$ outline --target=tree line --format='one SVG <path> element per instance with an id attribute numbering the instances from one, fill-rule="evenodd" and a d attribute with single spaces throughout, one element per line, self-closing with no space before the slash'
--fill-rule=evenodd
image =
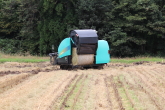
<path id="1" fill-rule="evenodd" d="M 8 54 L 21 53 L 19 54 L 29 53 L 33 55 L 45 55 L 51 52 L 51 46 L 54 45 L 56 52 L 60 41 L 67 37 L 70 30 L 77 29 L 95 29 L 98 31 L 99 39 L 104 39 L 108 41 L 111 48 L 111 55 L 118 57 L 127 57 L 141 55 L 150 55 L 165 56 L 165 0 L 0 0 L 0 51 Z"/>

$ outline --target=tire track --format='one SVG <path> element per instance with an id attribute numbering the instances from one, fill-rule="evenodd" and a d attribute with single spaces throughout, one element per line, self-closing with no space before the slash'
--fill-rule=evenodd
<path id="1" fill-rule="evenodd" d="M 6 75 L 13 74 L 20 74 L 22 72 L 16 71 L 12 71 L 8 70 L 10 71 L 0 71 L 0 77 L 2 77 Z"/>
<path id="2" fill-rule="evenodd" d="M 118 102 L 119 108 L 120 110 L 124 110 L 125 108 L 123 106 L 121 98 L 117 89 L 117 86 L 115 82 L 114 83 L 114 79 L 112 75 L 109 77 L 109 79 L 110 83 L 114 91 L 114 94 Z"/>
<path id="3" fill-rule="evenodd" d="M 82 99 L 79 99 L 77 103 L 82 107 L 78 108 L 76 109 L 79 110 L 77 109 L 85 110 L 90 110 L 94 109 L 95 96 L 93 92 L 94 89 L 93 89 L 95 86 L 95 77 L 96 76 L 89 74 L 87 80 L 85 82 L 85 86 L 83 88 L 82 93 L 80 97 Z"/>
<path id="4" fill-rule="evenodd" d="M 131 106 L 134 110 L 138 110 L 139 107 L 140 109 L 141 101 L 140 103 L 139 100 L 136 99 L 135 101 L 135 98 L 132 97 L 135 96 L 133 97 L 139 98 L 138 97 L 138 91 L 142 91 L 140 87 L 139 89 L 139 87 L 135 81 L 134 77 L 135 79 L 135 75 L 133 78 L 130 72 L 127 72 L 130 74 L 127 74 L 131 77 L 127 78 L 129 77 L 126 78 L 125 76 L 123 81 L 122 84 L 124 88 L 124 90 L 128 99 L 131 104 Z M 132 91 L 133 89 L 133 95 L 132 93 L 133 96 L 130 96 L 131 92 L 130 94 L 128 91 Z M 132 78 L 134 82 L 132 83 L 129 82 L 129 79 Z M 141 109 L 145 109 L 143 108 L 141 108 Z M 141 107 L 143 107 L 142 105 Z"/>
<path id="5" fill-rule="evenodd" d="M 27 79 L 35 74 L 23 73 L 21 74 L 12 76 L 12 77 L 6 79 L 5 77 L 3 81 L 1 79 L 0 84 L 0 93 L 2 93 L 12 88 L 26 80 L 29 80 Z"/>
<path id="6" fill-rule="evenodd" d="M 50 80 L 47 80 L 56 76 L 56 74 L 52 73 L 42 73 L 38 74 L 32 77 L 27 80 L 16 86 L 10 90 L 7 91 L 2 94 L 0 94 L 0 100 L 1 98 L 0 103 L 1 103 L 0 108 L 1 109 L 6 110 L 4 109 L 8 108 L 8 103 L 10 103 L 10 106 L 14 106 L 15 104 L 13 103 L 19 103 L 17 104 L 21 103 L 20 100 L 25 97 L 30 98 L 28 95 L 29 94 L 35 94 L 31 92 L 41 89 L 43 91 L 37 91 L 41 93 L 40 94 L 38 93 L 33 97 L 36 97 L 41 94 L 44 90 L 44 87 L 43 90 L 42 87 L 42 83 L 43 83 L 45 82 L 42 81 L 46 81 L 45 84 L 47 82 Z M 55 78 L 57 79 L 59 77 Z M 58 72 L 57 76 L 58 74 L 59 74 Z M 63 76 L 65 76 L 64 74 Z M 29 101 L 28 103 L 30 103 Z M 17 98 L 18 97 L 20 98 Z"/>
<path id="7" fill-rule="evenodd" d="M 109 101 L 110 110 L 112 110 L 112 105 L 113 107 L 111 100 L 113 100 L 109 97 L 112 96 L 110 94 L 109 87 L 110 89 L 110 84 L 108 82 L 108 78 L 107 75 L 104 79 L 105 85 L 106 85 L 107 97 L 108 103 Z"/>
<path id="8" fill-rule="evenodd" d="M 71 110 L 74 110 L 75 108 L 75 106 L 78 100 L 84 86 L 84 83 L 88 76 L 86 75 L 83 79 L 81 83 L 80 89 L 78 91 L 74 99 L 73 106 L 72 104 Z"/>
<path id="9" fill-rule="evenodd" d="M 98 74 L 97 76 L 96 74 L 95 84 L 93 90 L 94 97 L 93 101 L 95 102 L 93 108 L 93 109 L 97 110 L 101 110 L 99 109 L 104 110 L 109 110 L 111 107 L 109 103 L 110 103 L 110 98 L 108 102 L 108 98 L 107 95 L 108 97 L 107 89 L 105 81 L 106 75 L 104 74 Z"/>
<path id="10" fill-rule="evenodd" d="M 43 66 L 43 68 L 33 68 L 33 66 L 29 67 L 28 66 L 29 70 L 23 66 L 19 66 L 16 68 L 21 68 L 21 73 L 17 74 L 12 73 L 12 71 L 17 72 L 14 70 L 10 70 L 11 74 L 7 74 L 0 77 L 0 109 L 3 110 L 66 110 L 122 110 L 130 108 L 136 110 L 140 109 L 155 110 L 161 110 L 165 109 L 165 97 L 164 93 L 165 89 L 164 82 L 165 78 L 164 77 L 164 66 L 156 64 L 151 65 L 137 65 L 131 66 L 126 68 L 123 66 L 119 68 L 116 65 L 116 68 L 108 67 L 103 70 L 96 70 L 90 69 L 86 70 L 68 71 L 63 70 L 61 71 L 53 71 L 52 67 Z M 5 72 L 8 72 L 7 68 Z M 22 73 L 23 71 L 28 73 Z"/>
<path id="11" fill-rule="evenodd" d="M 0 75 L 4 75 L 3 76 L 3 77 L 1 76 L 0 81 L 0 85 L 1 83 L 0 88 L 0 93 L 4 92 L 9 89 L 13 88 L 14 86 L 19 84 L 26 80 L 30 77 L 34 75 L 39 73 L 40 72 L 49 72 L 53 70 L 49 69 L 43 69 L 45 70 L 37 69 L 32 69 L 34 70 L 19 72 L 21 71 L 4 71 L 0 72 Z"/>
<path id="12" fill-rule="evenodd" d="M 51 109 L 52 105 L 53 107 L 53 102 L 54 104 L 59 96 L 60 98 L 61 94 L 66 90 L 64 89 L 67 89 L 72 82 L 78 77 L 76 73 L 75 75 L 66 77 L 66 78 L 59 82 L 61 83 L 57 84 L 57 83 L 53 86 L 56 88 L 52 89 L 50 87 L 51 91 L 51 93 L 49 89 L 47 90 L 48 91 L 44 93 L 47 93 L 48 92 L 50 94 L 44 94 L 46 95 L 42 94 L 44 95 L 43 98 L 40 99 L 39 102 L 40 103 L 36 110 L 42 110 L 40 109 L 44 110 L 48 110 Z M 48 104 L 46 100 L 49 100 L 49 102 Z"/>
<path id="13" fill-rule="evenodd" d="M 136 110 L 135 106 L 134 105 L 133 101 L 127 90 L 126 86 L 119 78 L 118 76 L 118 82 L 119 80 L 122 88 L 123 86 L 124 92 L 125 93 L 128 100 L 131 105 L 132 109 Z M 125 77 L 124 76 L 124 81 L 126 81 Z"/>
<path id="14" fill-rule="evenodd" d="M 76 87 L 77 83 L 83 78 L 84 74 L 80 74 L 82 75 L 76 75 L 74 79 L 75 80 L 71 80 L 64 89 L 62 93 L 58 95 L 59 96 L 55 99 L 54 100 L 49 108 L 52 110 L 54 109 L 57 110 L 55 109 L 60 109 L 60 110 L 65 108 L 66 107 L 66 103 L 69 97 L 73 92 L 73 91 Z"/>
<path id="15" fill-rule="evenodd" d="M 74 79 L 73 77 L 65 87 L 63 91 L 55 98 L 54 99 L 49 107 L 49 109 L 47 110 L 51 110 L 58 107 L 57 106 L 55 103 L 58 103 L 58 99 L 59 101 L 60 99 L 65 93 L 73 82 L 77 79 L 78 75 L 76 74 L 74 77 Z M 59 86 L 61 86 L 60 84 Z"/>
<path id="16" fill-rule="evenodd" d="M 156 69 L 151 69 L 153 74 L 154 74 L 153 77 L 157 77 L 158 81 L 161 81 L 159 82 L 161 85 L 165 85 L 165 81 L 164 83 L 165 77 L 165 73 L 164 75 L 165 71 L 165 69 L 163 74 L 163 71 L 159 70 L 161 69 L 158 69 L 154 70 Z"/>
<path id="17" fill-rule="evenodd" d="M 143 70 L 146 74 L 150 76 L 149 78 L 150 82 L 150 84 L 158 90 L 159 90 L 159 91 L 162 97 L 163 95 L 165 99 L 164 91 L 165 93 L 165 87 L 164 89 L 165 85 L 164 79 L 165 80 L 164 74 L 163 74 L 159 71 L 156 72 L 151 69 L 149 70 L 151 71 L 146 71 L 143 67 Z"/>
<path id="18" fill-rule="evenodd" d="M 153 95 L 152 95 L 150 91 L 152 91 L 157 93 L 158 95 L 159 93 L 157 90 L 155 91 L 155 88 L 151 87 L 153 86 L 151 85 L 147 82 L 148 80 L 144 78 L 146 77 L 142 76 L 143 75 L 139 72 L 137 73 L 135 74 L 139 77 L 137 78 L 140 78 L 141 83 L 145 85 L 146 86 L 143 86 L 139 84 L 135 81 L 136 83 L 143 92 L 147 95 L 149 96 L 147 97 L 149 97 L 151 102 L 155 105 L 158 110 L 163 110 L 163 108 L 161 108 L 161 107 L 158 103 L 156 99 L 155 101 L 156 97 Z M 139 71 L 138 69 L 137 71 Z M 149 90 L 150 89 L 152 90 Z"/>
<path id="19" fill-rule="evenodd" d="M 63 110 L 66 106 L 67 108 L 66 102 L 67 102 L 69 97 L 73 94 L 74 89 L 75 89 L 77 84 L 84 76 L 84 74 L 82 74 L 76 81 L 71 90 L 67 93 L 65 99 L 64 97 L 64 102 L 63 100 L 61 107 L 60 105 L 60 110 Z"/>
<path id="20" fill-rule="evenodd" d="M 160 79 L 158 81 L 153 79 L 153 77 L 149 77 L 146 75 L 151 73 L 150 72 L 143 70 L 141 71 L 143 71 L 142 73 L 139 69 L 138 71 L 137 69 L 138 73 L 141 73 L 139 74 L 138 74 L 143 81 L 144 83 L 145 81 L 145 85 L 146 84 L 148 88 L 152 89 L 152 91 L 156 93 L 157 94 L 158 94 L 162 97 L 163 97 L 164 100 L 165 98 L 164 92 L 165 90 L 162 88 L 157 86 L 159 85 L 155 83 L 158 82 Z M 146 78 L 147 76 L 147 80 Z"/>

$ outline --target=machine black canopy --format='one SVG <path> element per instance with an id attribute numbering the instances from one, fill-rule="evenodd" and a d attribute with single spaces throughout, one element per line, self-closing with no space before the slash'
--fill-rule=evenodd
<path id="1" fill-rule="evenodd" d="M 96 30 L 88 29 L 85 29 L 81 30 L 74 30 L 70 31 L 70 36 L 72 39 L 75 45 L 77 46 L 78 50 L 78 54 L 95 54 L 96 52 L 97 47 L 98 39 L 97 31 Z"/>
<path id="2" fill-rule="evenodd" d="M 98 42 L 98 38 L 97 31 L 96 30 L 88 29 L 85 29 L 81 30 L 74 30 L 70 31 L 70 37 L 74 39 L 72 40 L 77 40 L 78 42 L 76 43 L 81 43 L 79 44 L 84 43 L 97 43 Z M 74 37 L 78 37 L 79 38 L 74 38 Z"/>

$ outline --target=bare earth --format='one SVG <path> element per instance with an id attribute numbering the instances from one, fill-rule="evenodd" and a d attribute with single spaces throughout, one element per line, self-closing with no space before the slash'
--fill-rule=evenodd
<path id="1" fill-rule="evenodd" d="M 121 64 L 111 63 L 104 67 L 104 69 L 88 69 L 60 70 L 59 67 L 51 66 L 48 62 L 44 63 L 19 63 L 15 62 L 11 63 L 7 62 L 9 63 L 0 64 L 0 110 L 125 110 L 165 110 L 165 64 L 161 63 L 155 63 L 143 62 L 131 64 Z"/>

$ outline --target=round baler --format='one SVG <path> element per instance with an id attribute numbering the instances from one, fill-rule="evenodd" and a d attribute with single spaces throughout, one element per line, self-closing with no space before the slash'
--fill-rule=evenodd
<path id="1" fill-rule="evenodd" d="M 109 63 L 110 61 L 110 49 L 107 41 L 103 40 L 98 40 L 97 30 L 87 29 L 82 29 L 80 30 L 71 30 L 68 38 L 65 38 L 60 44 L 58 48 L 58 52 L 54 52 L 49 54 L 50 58 L 50 61 L 52 65 L 60 65 L 61 70 L 62 69 L 66 69 L 71 68 L 76 66 L 89 67 L 101 67 L 105 64 Z"/>

